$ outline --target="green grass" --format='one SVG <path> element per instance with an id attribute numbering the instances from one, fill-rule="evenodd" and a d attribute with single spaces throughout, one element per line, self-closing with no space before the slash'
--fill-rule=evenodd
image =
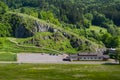
<path id="1" fill-rule="evenodd" d="M 120 80 L 120 75 L 119 77 L 120 71 L 120 65 L 88 65 L 72 64 L 0 64 L 0 80 Z"/>
<path id="2" fill-rule="evenodd" d="M 17 45 L 15 41 L 14 43 L 15 38 L 0 38 L 0 61 L 15 61 L 16 59 L 16 54 L 19 53 L 24 52 L 29 53 L 27 52 L 34 53 L 60 53 L 55 50 L 50 49 L 41 47 L 29 46 L 23 45 L 25 46 L 20 45 Z M 12 42 L 9 40 L 10 39 L 14 42 Z"/>
<path id="3" fill-rule="evenodd" d="M 9 53 L 5 52 L 0 52 L 0 61 L 15 61 L 16 59 L 16 54 L 14 53 L 7 52 Z"/>
<path id="4" fill-rule="evenodd" d="M 100 29 L 102 33 L 106 33 L 107 31 L 107 29 L 97 26 L 89 26 L 91 27 L 86 30 L 92 30 L 98 33 L 100 32 Z"/>
<path id="5" fill-rule="evenodd" d="M 41 53 L 57 53 L 55 50 L 49 49 L 42 47 L 36 47 L 32 45 L 26 46 L 28 45 L 17 45 L 16 38 L 0 38 L 0 51 L 3 52 L 10 52 L 14 53 L 27 52 Z M 10 40 L 10 39 L 13 41 L 12 43 Z M 19 41 L 18 40 L 18 42 L 19 42 Z"/>

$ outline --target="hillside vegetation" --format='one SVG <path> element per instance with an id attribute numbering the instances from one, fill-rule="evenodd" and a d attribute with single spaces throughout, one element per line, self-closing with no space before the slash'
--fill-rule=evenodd
<path id="1" fill-rule="evenodd" d="M 113 47 L 114 48 L 119 48 L 120 46 L 120 32 L 119 28 L 120 24 L 120 19 L 119 15 L 120 11 L 119 7 L 120 1 L 118 0 L 88 0 L 90 1 L 84 0 L 50 0 L 52 1 L 46 0 L 0 0 L 0 33 L 1 41 L 3 40 L 9 42 L 12 46 L 8 48 L 8 51 L 13 52 L 19 53 L 20 52 L 36 52 L 57 53 L 70 53 L 89 52 L 93 52 L 100 48 L 105 48 L 105 47 L 109 48 Z M 1 44 L 1 50 L 5 51 L 6 53 L 6 44 L 7 43 L 0 43 Z M 27 48 L 26 50 L 22 49 L 26 47 Z M 33 51 L 29 49 L 34 48 Z M 17 51 L 13 48 L 16 47 Z M 3 45 L 5 44 L 5 48 Z"/>
<path id="2" fill-rule="evenodd" d="M 11 25 L 14 30 L 11 34 L 12 35 L 17 38 L 25 38 L 21 40 L 21 39 L 17 39 L 16 41 L 18 40 L 18 44 L 23 45 L 42 47 L 48 48 L 50 49 L 54 49 L 60 51 L 71 53 L 76 53 L 78 51 L 87 51 L 89 50 L 94 51 L 95 49 L 96 48 L 101 47 L 101 46 L 95 43 L 90 41 L 84 37 L 79 36 L 75 34 L 72 32 L 66 31 L 68 30 L 62 30 L 64 29 L 51 23 L 48 23 L 42 20 L 40 20 L 31 16 L 25 15 L 25 14 L 9 12 L 4 15 L 12 17 L 10 18 L 9 18 L 11 23 L 12 23 Z M 30 38 L 27 38 L 28 37 Z"/>

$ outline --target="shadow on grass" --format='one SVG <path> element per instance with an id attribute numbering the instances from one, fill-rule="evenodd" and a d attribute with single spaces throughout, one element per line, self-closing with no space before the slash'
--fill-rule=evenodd
<path id="1" fill-rule="evenodd" d="M 104 63 L 101 65 L 120 65 L 119 63 Z"/>

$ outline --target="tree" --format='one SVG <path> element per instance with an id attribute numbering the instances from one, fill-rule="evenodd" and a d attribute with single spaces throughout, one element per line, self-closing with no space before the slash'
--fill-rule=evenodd
<path id="1" fill-rule="evenodd" d="M 7 35 L 7 37 L 11 35 L 11 28 L 9 24 L 6 24 L 0 23 L 0 37 L 6 37 Z"/>
<path id="2" fill-rule="evenodd" d="M 8 6 L 4 3 L 0 1 L 0 14 L 4 14 L 8 9 Z"/>
<path id="3" fill-rule="evenodd" d="M 111 41 L 110 46 L 115 48 L 119 46 L 119 37 L 112 37 Z"/>
<path id="4" fill-rule="evenodd" d="M 116 56 L 115 54 L 116 61 L 117 59 L 119 62 L 120 65 L 120 49 L 116 49 L 116 54 L 115 52 Z"/>
<path id="5" fill-rule="evenodd" d="M 93 20 L 93 15 L 91 13 L 87 13 L 83 16 L 86 16 L 84 17 L 91 21 Z"/>
<path id="6" fill-rule="evenodd" d="M 91 23 L 88 19 L 84 19 L 84 21 L 83 25 L 85 28 L 89 28 L 91 24 Z"/>
<path id="7" fill-rule="evenodd" d="M 95 12 L 93 13 L 93 17 L 92 24 L 95 25 L 100 26 L 104 23 L 106 22 L 106 19 L 105 15 L 101 14 L 97 12 Z"/>
<path id="8" fill-rule="evenodd" d="M 47 21 L 54 24 L 59 25 L 60 25 L 60 24 L 57 18 L 55 18 L 54 14 L 50 11 L 41 11 L 39 15 L 39 18 Z"/>
<path id="9" fill-rule="evenodd" d="M 31 8 L 23 7 L 25 8 L 21 8 L 20 11 L 22 13 L 24 13 L 32 16 L 38 18 L 38 14 L 37 10 L 34 9 L 36 8 Z"/>

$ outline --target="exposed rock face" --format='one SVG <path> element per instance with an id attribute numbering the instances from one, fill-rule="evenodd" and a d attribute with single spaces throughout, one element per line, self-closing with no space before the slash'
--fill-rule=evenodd
<path id="1" fill-rule="evenodd" d="M 72 37 L 72 36 L 67 33 L 63 32 L 62 33 L 63 35 L 69 39 Z"/>
<path id="2" fill-rule="evenodd" d="M 14 33 L 13 33 L 16 38 L 24 38 L 33 36 L 33 33 L 26 29 L 23 25 L 19 25 L 15 30 Z"/>
<path id="3" fill-rule="evenodd" d="M 82 41 L 79 39 L 71 39 L 70 42 L 73 48 L 77 48 L 82 45 Z"/>
<path id="4" fill-rule="evenodd" d="M 34 24 L 34 32 L 33 30 L 34 33 L 39 32 L 56 32 L 56 29 L 52 28 L 50 25 L 44 24 L 39 23 L 41 22 L 35 21 Z"/>
<path id="5" fill-rule="evenodd" d="M 17 38 L 24 38 L 33 36 L 35 33 L 40 32 L 56 32 L 57 30 L 58 29 L 54 29 L 51 25 L 46 24 L 48 23 L 43 23 L 45 24 L 38 22 L 40 21 L 32 20 L 33 19 L 29 20 L 30 19 L 24 20 L 25 19 L 20 16 L 14 15 L 13 14 L 10 20 L 10 21 L 12 24 L 11 23 L 13 30 L 12 35 Z"/>

